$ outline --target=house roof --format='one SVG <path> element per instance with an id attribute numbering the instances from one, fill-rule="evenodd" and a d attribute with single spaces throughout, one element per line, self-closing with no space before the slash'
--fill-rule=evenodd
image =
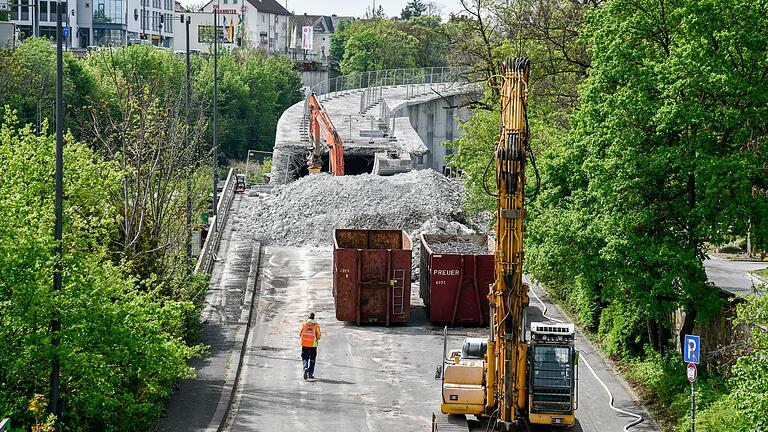
<path id="1" fill-rule="evenodd" d="M 315 33 L 333 33 L 339 21 L 353 19 L 348 17 L 342 17 L 322 15 L 311 15 L 305 14 L 303 15 L 293 15 L 293 21 L 298 26 L 312 26 Z"/>
<path id="2" fill-rule="evenodd" d="M 247 0 L 250 4 L 260 12 L 269 13 L 278 15 L 291 16 L 292 14 L 288 11 L 275 0 Z M 201 12 L 203 10 L 216 1 L 217 0 L 210 0 L 200 8 Z"/>
<path id="3" fill-rule="evenodd" d="M 292 14 L 281 5 L 275 0 L 247 0 L 253 6 L 260 12 L 270 13 L 278 15 L 284 15 L 289 16 Z"/>

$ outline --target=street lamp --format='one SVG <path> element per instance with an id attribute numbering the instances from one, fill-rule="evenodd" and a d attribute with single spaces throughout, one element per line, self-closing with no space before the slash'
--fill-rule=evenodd
<path id="1" fill-rule="evenodd" d="M 187 196 L 186 203 L 186 217 L 187 239 L 186 246 L 187 274 L 190 275 L 192 270 L 191 260 L 192 254 L 192 177 L 194 170 L 191 168 L 194 161 L 195 152 L 190 152 L 188 139 L 190 132 L 190 99 L 191 95 L 190 82 L 190 59 L 189 30 L 191 19 L 190 15 L 184 16 L 180 16 L 181 23 L 185 24 L 186 34 L 186 89 L 185 112 L 186 133 L 185 134 L 185 148 L 189 155 L 189 160 L 188 173 L 186 181 Z"/>
<path id="2" fill-rule="evenodd" d="M 218 177 L 217 169 L 218 161 L 218 150 L 217 146 L 218 140 L 218 91 L 217 68 L 218 40 L 218 12 L 219 6 L 218 1 L 214 6 L 214 72 L 213 95 L 213 181 L 213 198 L 212 202 L 213 206 L 213 215 L 217 216 L 217 199 Z M 216 225 L 218 225 L 218 221 L 216 221 Z"/>
<path id="3" fill-rule="evenodd" d="M 64 120 L 63 97 L 63 49 L 62 8 L 61 1 L 56 1 L 56 93 L 55 97 L 56 117 L 55 174 L 55 227 L 54 231 L 55 247 L 53 282 L 53 293 L 58 293 L 62 286 L 63 255 L 62 242 L 62 226 L 63 214 L 62 210 L 63 188 L 63 136 Z M 60 357 L 59 352 L 61 324 L 58 311 L 54 308 L 51 323 L 51 338 L 52 347 L 50 412 L 55 415 L 57 419 L 55 429 L 60 430 L 62 409 L 59 394 L 60 364 Z M 52 303 L 56 308 L 57 301 Z"/>

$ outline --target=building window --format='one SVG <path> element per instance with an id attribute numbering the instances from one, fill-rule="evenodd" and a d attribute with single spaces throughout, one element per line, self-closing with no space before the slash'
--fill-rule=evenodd
<path id="1" fill-rule="evenodd" d="M 29 8 L 26 6 L 22 6 L 21 9 L 21 20 L 24 21 L 28 20 L 30 19 L 29 12 Z"/>
<path id="2" fill-rule="evenodd" d="M 127 12 L 125 11 L 126 4 L 124 0 L 99 0 L 98 4 L 94 4 L 93 14 L 92 16 L 94 24 L 104 24 L 108 23 L 113 24 L 125 24 Z M 115 34 L 111 32 L 107 37 L 107 39 L 112 39 Z M 51 7 L 51 12 L 53 12 L 53 7 Z"/>
<path id="3" fill-rule="evenodd" d="M 237 4 L 238 2 L 238 0 L 233 0 L 233 4 Z"/>
<path id="4" fill-rule="evenodd" d="M 40 21 L 48 21 L 48 2 L 46 1 L 42 1 L 39 3 L 40 9 Z"/>
<path id="5" fill-rule="evenodd" d="M 228 0 L 223 0 L 224 5 L 225 4 L 228 4 Z"/>

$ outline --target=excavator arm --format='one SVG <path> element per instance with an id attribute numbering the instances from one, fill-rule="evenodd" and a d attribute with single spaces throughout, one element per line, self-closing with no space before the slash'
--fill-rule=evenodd
<path id="1" fill-rule="evenodd" d="M 523 280 L 523 245 L 525 208 L 526 162 L 529 158 L 535 171 L 534 158 L 530 155 L 529 134 L 526 112 L 530 63 L 527 58 L 516 58 L 502 63 L 500 69 L 501 132 L 495 148 L 497 209 L 496 216 L 495 281 L 490 287 L 488 296 L 490 309 L 489 334 L 488 339 L 466 338 L 461 351 L 444 352 L 442 362 L 435 377 L 441 380 L 442 393 L 441 412 L 445 414 L 472 414 L 488 418 L 495 430 L 510 431 L 527 429 L 527 424 L 574 426 L 576 419 L 578 373 L 577 362 L 578 356 L 574 344 L 575 331 L 573 324 L 555 323 L 530 323 L 531 340 L 527 341 L 526 309 L 529 303 L 529 287 Z M 442 431 L 441 418 L 436 415 L 433 420 L 433 431 Z"/>
<path id="2" fill-rule="evenodd" d="M 502 129 L 495 149 L 497 205 L 496 219 L 495 282 L 489 295 L 492 318 L 487 352 L 488 408 L 496 408 L 499 423 L 510 429 L 525 411 L 527 401 L 526 364 L 527 344 L 525 340 L 524 316 L 528 301 L 528 286 L 523 283 L 523 222 L 524 218 L 525 170 L 529 138 L 526 112 L 530 61 L 524 58 L 518 58 L 501 63 L 501 105 Z"/>
<path id="3" fill-rule="evenodd" d="M 310 172 L 319 172 L 322 166 L 322 155 L 323 151 L 322 142 L 323 138 L 329 149 L 329 160 L 330 172 L 337 176 L 344 176 L 344 168 L 343 143 L 327 112 L 323 108 L 315 93 L 310 93 L 307 98 L 307 104 L 309 115 L 309 134 L 313 147 L 308 157 L 308 168 Z"/>

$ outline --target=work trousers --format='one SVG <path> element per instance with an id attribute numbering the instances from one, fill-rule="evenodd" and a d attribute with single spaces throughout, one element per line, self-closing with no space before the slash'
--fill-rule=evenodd
<path id="1" fill-rule="evenodd" d="M 303 366 L 305 370 L 307 370 L 310 376 L 314 375 L 315 364 L 317 355 L 317 347 L 302 347 L 301 357 L 303 361 Z"/>

